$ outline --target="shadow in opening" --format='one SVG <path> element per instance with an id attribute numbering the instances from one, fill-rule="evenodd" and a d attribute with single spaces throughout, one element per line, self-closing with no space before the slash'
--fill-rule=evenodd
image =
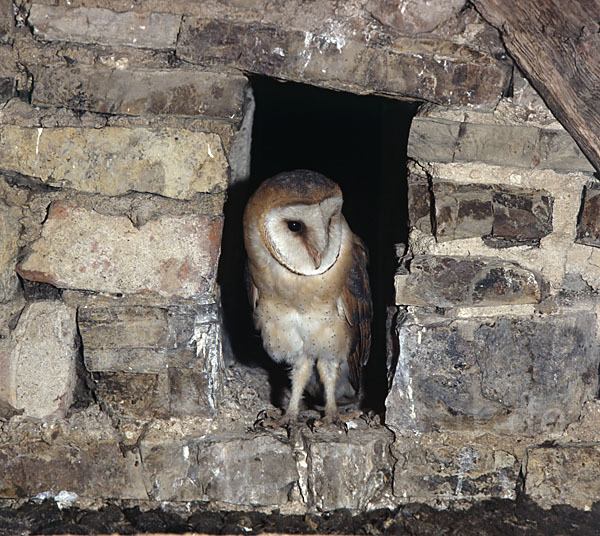
<path id="1" fill-rule="evenodd" d="M 231 187 L 226 205 L 222 255 L 219 271 L 225 325 L 235 358 L 246 364 L 256 364 L 267 369 L 272 376 L 272 383 L 286 382 L 286 373 L 273 364 L 262 348 L 260 337 L 253 329 L 250 310 L 245 293 L 244 276 L 245 255 L 242 236 L 242 216 L 246 201 L 262 181 L 280 172 L 296 169 L 309 169 L 322 173 L 339 184 L 344 194 L 344 214 L 353 232 L 360 236 L 368 247 L 370 256 L 369 270 L 374 310 L 371 357 L 365 371 L 365 406 L 378 412 L 382 412 L 387 391 L 385 341 L 386 307 L 394 302 L 393 276 L 396 266 L 394 244 L 407 241 L 407 206 L 406 149 L 409 126 L 418 104 L 371 96 L 361 96 L 261 77 L 253 77 L 251 81 L 256 102 L 252 139 L 251 174 L 249 180 Z"/>

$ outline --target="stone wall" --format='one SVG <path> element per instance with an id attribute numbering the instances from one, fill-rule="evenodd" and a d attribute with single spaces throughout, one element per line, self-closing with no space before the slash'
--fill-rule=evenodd
<path id="1" fill-rule="evenodd" d="M 586 438 L 582 440 L 573 430 L 599 424 L 594 418 L 598 403 L 598 312 L 595 228 L 596 224 L 594 169 L 522 77 L 515 74 L 513 98 L 503 99 L 492 113 L 425 105 L 412 123 L 409 144 L 409 188 L 410 238 L 395 278 L 397 308 L 390 311 L 393 336 L 389 359 L 395 372 L 387 402 L 387 422 L 394 431 L 405 469 L 395 472 L 394 490 L 415 497 L 487 496 L 514 497 L 521 486 L 545 507 L 557 501 L 588 508 L 596 497 L 584 489 L 586 480 L 600 471 Z"/>
<path id="2" fill-rule="evenodd" d="M 522 487 L 543 506 L 566 502 L 582 508 L 592 503 L 599 470 L 595 432 L 599 427 L 596 289 L 600 286 L 598 192 L 589 163 L 525 81 L 515 75 L 512 99 L 506 97 L 514 72 L 496 32 L 462 1 L 440 2 L 440 9 L 422 9 L 425 0 L 414 0 L 407 12 L 383 0 L 324 1 L 307 8 L 302 1 L 273 2 L 266 11 L 262 2 L 108 1 L 0 0 L 0 466 L 0 500 L 70 494 L 79 505 L 97 505 L 108 499 L 169 502 L 198 501 L 213 508 L 291 511 L 384 508 L 415 500 L 441 505 L 490 497 L 515 498 Z M 290 435 L 253 426 L 258 412 L 271 406 L 267 372 L 225 364 L 217 278 L 227 188 L 248 176 L 252 106 L 248 72 L 340 90 L 427 101 L 411 125 L 409 175 L 410 240 L 396 277 L 396 307 L 390 309 L 390 384 L 385 427 L 368 418 L 351 420 L 349 433 L 301 427 Z"/>

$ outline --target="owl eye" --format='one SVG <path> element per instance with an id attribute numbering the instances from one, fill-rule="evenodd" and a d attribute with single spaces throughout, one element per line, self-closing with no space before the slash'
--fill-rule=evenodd
<path id="1" fill-rule="evenodd" d="M 298 221 L 287 221 L 287 225 L 290 231 L 297 233 L 301 232 L 303 230 L 303 226 L 302 222 Z"/>

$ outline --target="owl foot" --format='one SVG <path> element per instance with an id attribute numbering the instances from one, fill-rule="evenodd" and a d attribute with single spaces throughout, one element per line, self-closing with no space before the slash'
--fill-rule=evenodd
<path id="1" fill-rule="evenodd" d="M 258 414 L 254 424 L 254 428 L 262 427 L 263 428 L 278 428 L 283 427 L 288 428 L 295 425 L 297 422 L 297 417 L 286 413 L 282 414 L 277 410 L 266 409 L 260 411 Z"/>

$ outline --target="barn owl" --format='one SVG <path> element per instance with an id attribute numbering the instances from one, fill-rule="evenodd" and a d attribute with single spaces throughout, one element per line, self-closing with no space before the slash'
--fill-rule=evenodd
<path id="1" fill-rule="evenodd" d="M 339 421 L 336 398 L 359 392 L 361 371 L 369 358 L 372 306 L 367 271 L 367 252 L 362 242 L 351 230 L 342 214 L 342 192 L 337 184 L 321 174 L 304 169 L 279 174 L 263 182 L 247 203 L 244 215 L 244 238 L 248 259 L 248 292 L 256 327 L 261 333 L 264 348 L 273 360 L 291 366 L 291 392 L 287 409 L 279 420 L 280 424 L 291 424 L 297 420 L 304 390 L 316 372 L 322 384 L 325 401 L 325 422 Z"/>

